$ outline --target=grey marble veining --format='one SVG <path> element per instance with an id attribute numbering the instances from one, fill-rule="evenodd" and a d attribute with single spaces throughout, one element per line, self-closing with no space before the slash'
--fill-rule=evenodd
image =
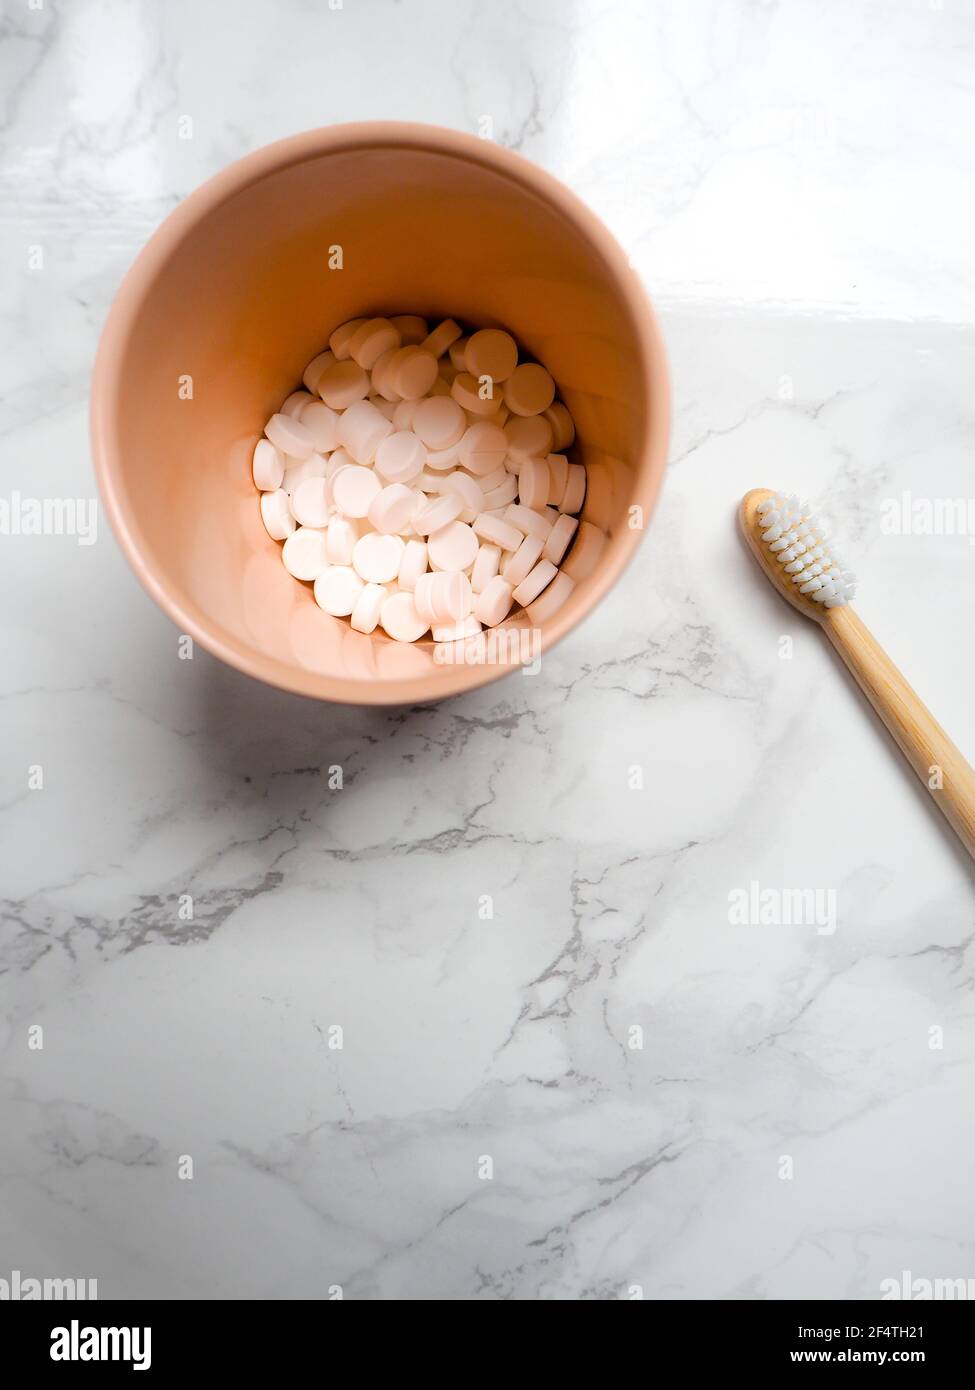
<path id="1" fill-rule="evenodd" d="M 2 495 L 91 497 L 86 388 L 101 321 L 134 252 L 178 200 L 226 162 L 282 134 L 339 120 L 397 116 L 492 133 L 573 185 L 616 231 L 661 307 L 675 377 L 675 426 L 667 484 L 640 556 L 602 608 L 528 674 L 437 707 L 390 711 L 321 707 L 254 684 L 201 653 L 180 662 L 175 632 L 134 581 L 102 519 L 97 541 L 0 535 L 3 664 L 0 685 L 0 1272 L 97 1277 L 101 1296 L 431 1298 L 877 1297 L 885 1277 L 975 1277 L 972 981 L 975 922 L 972 869 L 817 632 L 769 593 L 733 530 L 736 499 L 756 484 L 798 489 L 828 510 L 860 577 L 859 610 L 970 758 L 975 755 L 972 536 L 892 534 L 881 522 L 890 499 L 972 495 L 975 268 L 971 248 L 974 12 L 969 4 L 813 4 L 459 3 L 215 4 L 207 21 L 190 2 L 10 5 L 1 30 Z M 835 892 L 836 929 L 730 923 L 729 894 L 752 883 Z"/>

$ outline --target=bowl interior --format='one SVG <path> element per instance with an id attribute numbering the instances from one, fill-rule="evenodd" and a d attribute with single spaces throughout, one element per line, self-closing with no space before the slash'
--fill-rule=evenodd
<path id="1" fill-rule="evenodd" d="M 283 570 L 279 545 L 266 536 L 250 474 L 251 454 L 265 424 L 336 326 L 355 315 L 419 312 L 434 322 L 449 315 L 473 326 L 505 326 L 551 373 L 576 422 L 577 440 L 568 453 L 588 467 L 588 489 L 583 516 L 606 531 L 611 541 L 596 572 L 577 588 L 542 638 L 559 637 L 588 609 L 625 562 L 639 537 L 626 523 L 633 498 L 652 501 L 663 450 L 650 436 L 666 430 L 666 401 L 653 399 L 648 383 L 663 378 L 663 363 L 650 361 L 642 297 L 618 251 L 615 265 L 578 220 L 526 178 L 456 150 L 380 142 L 356 148 L 325 148 L 265 168 L 217 195 L 195 194 L 150 243 L 137 292 L 129 291 L 124 324 L 96 382 L 96 450 L 117 528 L 139 573 L 170 613 L 209 648 L 251 673 L 302 693 L 349 700 L 431 699 L 493 678 L 496 668 L 446 663 L 430 642 L 410 647 L 357 633 L 317 608 L 310 588 Z"/>

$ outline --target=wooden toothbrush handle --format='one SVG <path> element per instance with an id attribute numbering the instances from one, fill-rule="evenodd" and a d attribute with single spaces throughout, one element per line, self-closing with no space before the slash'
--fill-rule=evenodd
<path id="1" fill-rule="evenodd" d="M 881 719 L 969 853 L 975 858 L 975 772 L 849 604 L 829 609 L 822 623 L 825 631 Z"/>

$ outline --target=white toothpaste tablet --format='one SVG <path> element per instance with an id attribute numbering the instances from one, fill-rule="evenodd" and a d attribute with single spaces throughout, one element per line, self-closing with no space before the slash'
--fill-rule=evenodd
<path id="1" fill-rule="evenodd" d="M 514 416 L 505 425 L 504 430 L 508 443 L 508 452 L 511 459 L 520 465 L 527 457 L 543 457 L 550 451 L 553 440 L 552 427 L 548 419 L 543 416 L 533 416 L 525 418 Z"/>
<path id="2" fill-rule="evenodd" d="M 426 459 L 427 467 L 435 471 L 445 471 L 454 469 L 459 462 L 459 442 L 441 450 L 427 449 Z"/>
<path id="3" fill-rule="evenodd" d="M 514 504 L 507 507 L 505 513 L 505 521 L 517 528 L 525 535 L 534 535 L 545 541 L 552 528 L 553 522 L 546 516 L 522 504 Z"/>
<path id="4" fill-rule="evenodd" d="M 545 500 L 548 504 L 557 507 L 561 501 L 566 489 L 569 465 L 568 460 L 563 454 L 548 454 L 545 461 L 548 467 L 549 485 L 548 494 Z"/>
<path id="5" fill-rule="evenodd" d="M 370 532 L 357 539 L 353 552 L 353 567 L 363 580 L 370 583 L 381 584 L 391 583 L 398 575 L 405 547 L 402 539 L 398 536 Z"/>
<path id="6" fill-rule="evenodd" d="M 302 380 L 314 397 L 319 395 L 319 383 L 325 372 L 331 367 L 335 360 L 335 353 L 326 347 L 324 352 L 320 352 L 318 356 L 313 358 L 302 373 Z"/>
<path id="7" fill-rule="evenodd" d="M 578 527 L 579 523 L 575 517 L 562 514 L 554 524 L 544 544 L 543 554 L 545 558 L 557 565 L 561 563 L 563 557 Z"/>
<path id="8" fill-rule="evenodd" d="M 519 501 L 531 510 L 547 505 L 550 485 L 550 478 L 548 465 L 545 459 L 534 457 L 525 460 L 518 475 L 517 481 Z"/>
<path id="9" fill-rule="evenodd" d="M 471 613 L 473 604 L 473 592 L 468 577 L 463 573 L 454 571 L 436 573 L 430 576 L 433 611 L 439 620 L 444 622 L 461 621 Z"/>
<path id="10" fill-rule="evenodd" d="M 350 356 L 365 370 L 370 371 L 381 356 L 388 351 L 400 348 L 401 340 L 399 332 L 387 319 L 375 318 L 368 320 L 358 328 L 349 343 Z"/>
<path id="11" fill-rule="evenodd" d="M 465 336 L 456 340 L 449 348 L 449 356 L 450 362 L 456 372 L 467 370 L 465 356 L 466 350 L 466 346 L 469 341 L 469 336 Z"/>
<path id="12" fill-rule="evenodd" d="M 371 383 L 369 374 L 356 363 L 350 360 L 338 360 L 327 368 L 320 378 L 318 386 L 319 394 L 327 405 L 334 410 L 345 410 L 356 402 L 364 399 L 369 393 Z"/>
<path id="13" fill-rule="evenodd" d="M 329 565 L 325 533 L 320 530 L 300 527 L 285 540 L 282 550 L 282 559 L 286 569 L 297 579 L 304 581 L 314 581 Z"/>
<path id="14" fill-rule="evenodd" d="M 392 419 L 395 431 L 410 431 L 412 427 L 412 422 L 417 402 L 404 400 L 396 404 Z"/>
<path id="15" fill-rule="evenodd" d="M 410 523 L 419 505 L 414 491 L 401 483 L 391 483 L 375 496 L 368 509 L 368 519 L 378 532 L 389 535 L 394 535 L 404 530 Z"/>
<path id="16" fill-rule="evenodd" d="M 426 494 L 439 492 L 443 490 L 443 482 L 450 474 L 433 473 L 425 468 L 410 484 L 414 489 Z"/>
<path id="17" fill-rule="evenodd" d="M 390 420 L 368 400 L 361 400 L 348 407 L 339 418 L 337 430 L 338 443 L 347 450 L 359 464 L 371 464 L 375 459 L 379 444 L 394 431 Z"/>
<path id="18" fill-rule="evenodd" d="M 496 392 L 490 378 L 476 378 L 468 372 L 462 372 L 457 374 L 449 388 L 452 399 L 476 420 L 496 414 L 500 400 L 500 386 Z"/>
<path id="19" fill-rule="evenodd" d="M 332 478 L 332 497 L 335 505 L 344 515 L 358 519 L 366 516 L 373 500 L 381 490 L 381 482 L 373 470 L 365 466 L 353 465 L 342 469 Z"/>
<path id="20" fill-rule="evenodd" d="M 318 383 L 323 373 L 336 360 L 334 354 L 329 350 L 325 350 L 310 361 L 302 375 L 303 382 L 308 391 L 314 395 L 318 393 Z"/>
<path id="21" fill-rule="evenodd" d="M 439 324 L 420 345 L 437 359 L 443 355 L 458 338 L 462 337 L 462 331 L 458 324 L 452 319 L 447 319 Z"/>
<path id="22" fill-rule="evenodd" d="M 350 622 L 353 629 L 366 634 L 372 633 L 378 624 L 382 606 L 389 594 L 387 588 L 380 584 L 366 583 L 360 592 L 350 615 Z"/>
<path id="23" fill-rule="evenodd" d="M 469 426 L 462 437 L 459 449 L 460 462 L 478 477 L 489 475 L 504 465 L 508 449 L 508 439 L 504 430 L 491 421 L 480 421 Z"/>
<path id="24" fill-rule="evenodd" d="M 418 576 L 413 587 L 414 602 L 418 614 L 429 626 L 434 622 L 439 620 L 433 609 L 433 598 L 432 587 L 435 576 L 427 571 Z"/>
<path id="25" fill-rule="evenodd" d="M 500 547 L 488 544 L 481 544 L 471 572 L 471 585 L 475 594 L 482 592 L 488 582 L 498 574 L 502 555 Z"/>
<path id="26" fill-rule="evenodd" d="M 388 418 L 392 418 L 397 403 L 401 402 L 402 397 L 393 384 L 389 369 L 392 363 L 402 349 L 398 348 L 390 348 L 379 357 L 371 371 L 371 378 L 373 389 L 389 408 Z"/>
<path id="27" fill-rule="evenodd" d="M 327 453 L 332 451 L 338 446 L 337 429 L 340 416 L 322 401 L 317 398 L 304 405 L 301 411 L 300 422 L 313 438 L 315 448 L 318 452 Z"/>
<path id="28" fill-rule="evenodd" d="M 552 428 L 554 448 L 560 451 L 570 446 L 575 438 L 575 426 L 569 411 L 562 402 L 556 401 L 543 412 L 544 418 L 549 422 Z"/>
<path id="29" fill-rule="evenodd" d="M 415 345 L 410 345 L 400 349 L 391 361 L 387 379 L 403 400 L 417 400 L 426 395 L 436 381 L 438 373 L 437 359 L 430 353 Z"/>
<path id="30" fill-rule="evenodd" d="M 459 514 L 461 520 L 471 524 L 484 507 L 483 494 L 476 480 L 459 469 L 434 478 L 439 484 L 439 491 L 444 494 L 456 495 L 461 500 L 464 510 Z"/>
<path id="31" fill-rule="evenodd" d="M 408 483 L 417 477 L 423 469 L 425 458 L 425 450 L 418 436 L 410 430 L 401 430 L 395 427 L 394 416 L 394 431 L 381 440 L 377 448 L 375 459 L 376 469 L 391 483 Z"/>
<path id="32" fill-rule="evenodd" d="M 538 415 L 553 403 L 555 391 L 554 381 L 544 367 L 536 363 L 525 363 L 516 367 L 504 385 L 504 402 L 513 414 L 524 417 Z"/>
<path id="33" fill-rule="evenodd" d="M 309 457 L 300 461 L 287 461 L 282 485 L 292 497 L 299 484 L 309 478 L 327 478 L 329 464 L 323 455 L 313 452 Z"/>
<path id="34" fill-rule="evenodd" d="M 266 491 L 261 494 L 260 502 L 262 519 L 269 536 L 276 541 L 283 541 L 295 531 L 297 524 L 291 512 L 289 495 L 282 489 L 274 491 Z"/>
<path id="35" fill-rule="evenodd" d="M 525 533 L 505 519 L 483 512 L 475 521 L 472 528 L 479 537 L 493 545 L 499 546 L 502 550 L 515 551 L 521 543 Z"/>
<path id="36" fill-rule="evenodd" d="M 421 576 L 427 572 L 428 562 L 427 546 L 423 541 L 416 539 L 411 539 L 406 542 L 398 576 L 398 581 L 400 588 L 412 592 Z"/>
<path id="37" fill-rule="evenodd" d="M 335 617 L 346 617 L 351 615 L 365 586 L 363 581 L 353 569 L 340 565 L 332 565 L 323 571 L 316 579 L 314 587 L 314 597 L 320 607 Z"/>
<path id="38" fill-rule="evenodd" d="M 478 539 L 469 525 L 459 520 L 455 520 L 430 534 L 427 543 L 429 562 L 434 569 L 445 571 L 464 571 L 472 566 L 476 558 L 479 547 Z"/>
<path id="39" fill-rule="evenodd" d="M 476 475 L 482 494 L 487 494 L 501 485 L 511 476 L 503 465 L 496 468 L 489 473 Z"/>
<path id="40" fill-rule="evenodd" d="M 312 396 L 309 392 L 302 389 L 292 392 L 281 405 L 279 413 L 288 415 L 294 419 L 299 419 L 304 406 L 319 398 Z"/>
<path id="41" fill-rule="evenodd" d="M 419 640 L 427 631 L 429 624 L 418 614 L 414 601 L 413 595 L 406 591 L 399 591 L 386 599 L 382 605 L 380 619 L 382 627 L 392 639 L 402 642 L 411 642 Z"/>
<path id="42" fill-rule="evenodd" d="M 344 448 L 339 447 L 330 454 L 326 462 L 326 475 L 331 481 L 342 467 L 354 466 L 355 462 Z"/>
<path id="43" fill-rule="evenodd" d="M 558 573 L 557 567 L 549 561 L 542 559 L 534 567 L 527 576 L 513 591 L 515 601 L 526 607 L 535 600 Z"/>
<path id="44" fill-rule="evenodd" d="M 483 506 L 485 510 L 497 510 L 513 503 L 518 495 L 518 480 L 513 474 L 507 474 L 505 478 L 494 488 L 489 492 L 485 493 L 483 499 Z"/>
<path id="45" fill-rule="evenodd" d="M 329 484 L 324 476 L 314 477 L 307 478 L 300 482 L 291 494 L 291 509 L 300 526 L 315 528 L 323 528 L 328 524 L 330 509 Z"/>
<path id="46" fill-rule="evenodd" d="M 501 576 L 507 580 L 513 589 L 522 583 L 536 564 L 542 558 L 544 542 L 538 536 L 526 536 L 517 550 L 506 557 L 501 568 Z"/>
<path id="47" fill-rule="evenodd" d="M 450 494 L 441 494 L 419 510 L 413 517 L 412 524 L 415 531 L 420 535 L 429 535 L 456 520 L 464 508 L 461 500 L 458 496 Z"/>
<path id="48" fill-rule="evenodd" d="M 356 318 L 345 323 L 334 330 L 329 339 L 329 348 L 337 360 L 341 361 L 349 358 L 351 341 L 358 329 L 367 321 L 363 318 Z"/>
<path id="49" fill-rule="evenodd" d="M 272 416 L 265 427 L 265 433 L 273 445 L 281 452 L 299 460 L 307 457 L 314 451 L 314 441 L 312 435 L 300 422 L 285 414 L 277 413 Z"/>
<path id="50" fill-rule="evenodd" d="M 585 498 L 586 486 L 586 471 L 583 465 L 569 464 L 566 487 L 562 498 L 558 505 L 559 512 L 576 514 L 581 510 Z"/>
<path id="51" fill-rule="evenodd" d="M 502 330 L 486 329 L 474 333 L 467 343 L 464 367 L 475 378 L 488 376 L 495 382 L 501 383 L 511 376 L 517 365 L 518 359 L 517 345 L 511 335 Z"/>
<path id="52" fill-rule="evenodd" d="M 284 477 L 285 467 L 284 458 L 279 450 L 266 438 L 262 438 L 255 446 L 252 469 L 255 486 L 262 492 L 273 492 L 280 488 Z"/>
<path id="53" fill-rule="evenodd" d="M 443 450 L 458 442 L 463 436 L 466 423 L 463 411 L 457 403 L 448 397 L 432 397 L 421 401 L 415 409 L 412 428 L 426 446 L 434 450 Z"/>
<path id="54" fill-rule="evenodd" d="M 490 580 L 481 593 L 476 596 L 473 612 L 475 618 L 486 626 L 493 627 L 500 623 L 507 615 L 513 603 L 513 592 L 511 583 L 500 575 Z"/>
<path id="55" fill-rule="evenodd" d="M 473 594 L 467 575 L 459 572 L 437 572 L 423 574 L 417 581 L 414 591 L 417 611 L 429 624 L 459 621 L 472 612 Z"/>
<path id="56" fill-rule="evenodd" d="M 570 595 L 575 586 L 574 582 L 568 574 L 559 571 L 541 595 L 526 607 L 526 612 L 531 622 L 536 626 L 550 620 Z"/>
<path id="57" fill-rule="evenodd" d="M 359 538 L 359 529 L 356 522 L 344 516 L 338 514 L 331 517 L 328 524 L 326 537 L 329 562 L 333 565 L 351 566 L 355 544 Z"/>

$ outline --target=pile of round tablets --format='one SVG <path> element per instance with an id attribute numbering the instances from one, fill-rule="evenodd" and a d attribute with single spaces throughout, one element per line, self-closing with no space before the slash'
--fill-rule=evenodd
<path id="1" fill-rule="evenodd" d="M 292 392 L 268 422 L 252 458 L 265 528 L 282 546 L 283 563 L 294 578 L 314 585 L 314 598 L 324 610 L 367 634 L 379 627 L 396 641 L 413 642 L 431 634 L 435 642 L 462 640 L 503 622 L 519 606 L 534 625 L 549 620 L 597 563 L 606 537 L 599 528 L 578 518 L 586 493 L 586 469 L 562 453 L 575 439 L 574 425 L 549 373 L 539 363 L 521 362 L 515 338 L 500 329 L 483 329 L 467 334 L 450 318 L 431 330 L 419 315 L 351 320 L 337 328 L 303 373 L 303 388 Z"/>

